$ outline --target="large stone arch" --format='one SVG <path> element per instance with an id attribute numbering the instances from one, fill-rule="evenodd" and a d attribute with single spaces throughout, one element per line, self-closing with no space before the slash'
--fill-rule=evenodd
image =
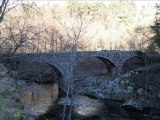
<path id="1" fill-rule="evenodd" d="M 113 68 L 116 68 L 115 64 L 110 60 L 104 57 L 100 56 L 88 56 L 90 57 L 85 57 L 78 59 L 78 62 L 77 60 L 76 65 L 74 69 L 74 74 L 77 75 L 76 72 L 79 73 L 81 72 L 77 72 L 78 70 L 84 72 L 85 72 L 85 68 L 87 71 L 89 68 L 87 68 L 89 65 L 91 71 L 94 72 L 92 71 L 96 72 L 93 74 L 100 76 L 98 75 L 102 76 L 100 75 L 105 76 L 112 75 L 113 71 Z"/>
<path id="2" fill-rule="evenodd" d="M 33 82 L 33 81 L 41 83 L 60 83 L 63 78 L 63 74 L 62 73 L 56 66 L 46 62 L 41 62 L 43 61 L 39 62 L 33 61 L 32 62 L 26 61 L 18 61 L 16 62 L 17 64 L 17 69 L 19 73 L 20 79 L 22 79 Z"/>
<path id="3" fill-rule="evenodd" d="M 121 70 L 122 68 L 122 73 L 126 73 L 127 72 L 138 68 L 141 67 L 145 66 L 145 62 L 141 57 L 137 56 L 132 56 L 134 57 L 131 57 L 127 59 L 123 62 L 122 66 Z"/>

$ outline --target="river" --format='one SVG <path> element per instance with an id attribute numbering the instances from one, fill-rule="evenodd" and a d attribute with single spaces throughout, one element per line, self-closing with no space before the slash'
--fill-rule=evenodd
<path id="1" fill-rule="evenodd" d="M 34 120 L 62 120 L 63 116 L 63 105 L 58 104 L 59 99 L 63 97 L 65 97 L 65 93 L 61 90 L 58 90 L 58 86 L 55 84 L 50 85 L 44 84 L 36 84 L 38 83 L 27 84 L 21 81 L 21 97 L 25 112 L 29 115 L 34 115 L 39 116 Z M 80 101 L 88 102 L 89 101 L 92 105 L 92 101 L 96 101 L 104 103 L 103 106 L 105 107 L 102 109 L 98 109 L 98 107 L 87 106 L 82 108 L 77 112 L 81 113 L 83 112 L 85 113 L 86 108 L 96 109 L 97 114 L 89 113 L 87 114 L 92 114 L 88 117 L 87 115 L 82 117 L 77 116 L 73 111 L 72 116 L 72 120 L 159 120 L 160 118 L 160 111 L 148 109 L 139 110 L 125 109 L 120 106 L 124 103 L 124 101 L 107 99 L 100 99 L 92 98 L 88 96 L 84 96 L 86 97 L 81 97 Z M 68 106 L 66 109 L 66 116 L 65 120 L 67 120 L 69 108 Z M 97 113 L 97 110 L 101 110 L 99 111 Z M 73 110 L 75 109 L 74 107 Z"/>

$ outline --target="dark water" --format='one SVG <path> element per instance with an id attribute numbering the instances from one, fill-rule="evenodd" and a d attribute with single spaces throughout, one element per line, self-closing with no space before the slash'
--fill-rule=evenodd
<path id="1" fill-rule="evenodd" d="M 120 101 L 115 101 L 107 100 L 106 103 L 106 110 L 105 108 L 103 112 L 102 110 L 102 114 L 90 117 L 91 118 L 75 118 L 77 117 L 73 115 L 72 118 L 72 120 L 80 120 L 78 119 L 85 120 L 160 120 L 160 111 L 156 110 L 154 110 L 146 109 L 142 111 L 128 110 L 122 108 L 119 106 L 123 103 Z M 63 106 L 58 106 L 57 104 L 56 109 L 54 107 L 54 110 L 50 110 L 47 114 L 43 115 L 36 119 L 37 120 L 62 120 L 63 112 Z M 67 116 L 69 109 L 68 107 L 66 110 L 66 116 L 65 120 L 67 120 Z"/>
<path id="2" fill-rule="evenodd" d="M 76 115 L 72 114 L 72 120 L 160 120 L 160 112 L 159 110 L 151 109 L 146 109 L 142 111 L 128 110 L 125 109 L 119 106 L 123 104 L 123 102 L 122 101 L 108 100 L 103 100 L 101 101 L 105 103 L 105 109 L 103 109 L 100 113 L 100 114 L 87 118 L 78 118 Z M 28 89 L 23 92 L 28 94 L 24 97 L 26 101 L 27 100 L 27 104 L 29 100 L 29 106 L 28 103 L 27 106 L 35 107 L 38 104 L 38 109 L 39 108 L 40 108 L 39 106 L 43 106 L 41 105 L 40 104 L 44 102 L 45 102 L 45 105 L 47 105 L 46 103 L 54 105 L 49 101 L 54 101 L 52 96 L 52 99 L 49 99 L 51 95 L 46 93 L 52 93 L 50 90 L 51 87 L 47 85 L 37 85 L 33 84 L 26 87 L 24 87 Z M 38 117 L 36 120 L 62 120 L 63 116 L 63 106 L 61 105 L 55 104 L 58 102 L 55 102 L 54 106 L 50 107 L 46 114 L 44 114 Z M 58 90 L 59 92 L 58 98 L 66 96 L 65 95 L 65 93 L 61 91 L 63 90 Z M 69 109 L 67 106 L 66 110 L 66 114 L 65 120 L 68 120 L 68 113 Z M 34 101 L 28 98 L 28 96 L 31 97 L 29 93 L 32 92 L 36 95 L 31 94 L 33 98 L 34 96 Z M 34 103 L 35 100 L 35 103 L 37 103 L 32 105 L 31 103 Z M 54 93 L 53 96 L 57 96 L 57 94 L 55 95 Z M 41 97 L 41 99 L 39 99 L 37 98 Z M 33 91 L 33 86 L 34 86 L 34 90 Z M 35 89 L 36 92 L 34 92 Z M 38 102 L 40 102 L 39 104 L 38 103 Z M 55 91 L 53 92 L 55 93 Z M 36 98 L 38 99 L 35 99 Z"/>

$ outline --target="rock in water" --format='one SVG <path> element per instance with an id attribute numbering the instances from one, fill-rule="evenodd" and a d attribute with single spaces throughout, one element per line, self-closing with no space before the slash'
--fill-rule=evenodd
<path id="1" fill-rule="evenodd" d="M 139 95 L 143 95 L 144 91 L 142 88 L 139 88 L 137 91 L 137 92 Z"/>
<path id="2" fill-rule="evenodd" d="M 85 96 L 76 96 L 74 100 L 82 105 L 73 109 L 73 112 L 76 117 L 85 118 L 100 114 L 101 113 L 102 113 L 105 107 L 105 104 L 97 100 L 95 100 Z"/>
<path id="3" fill-rule="evenodd" d="M 92 99 L 86 96 L 74 96 L 72 100 L 73 100 L 71 103 L 71 98 L 69 99 L 70 98 L 66 99 L 67 98 L 60 99 L 59 104 L 64 105 L 72 106 L 74 107 L 73 110 L 73 115 L 77 118 L 86 118 L 91 117 L 95 115 L 98 115 L 104 111 L 105 105 L 104 103 L 94 99 Z"/>
<path id="4" fill-rule="evenodd" d="M 136 110 L 140 111 L 144 109 L 143 108 L 141 104 L 139 103 L 138 102 L 138 101 L 130 99 L 130 100 L 127 101 L 120 106 L 122 107 L 129 110 Z"/>

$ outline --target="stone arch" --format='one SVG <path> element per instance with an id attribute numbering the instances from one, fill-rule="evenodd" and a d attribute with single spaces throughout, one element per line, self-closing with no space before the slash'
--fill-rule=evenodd
<path id="1" fill-rule="evenodd" d="M 74 69 L 74 73 L 77 77 L 78 72 L 79 74 L 83 73 L 87 73 L 88 71 L 86 70 L 90 70 L 94 75 L 102 76 L 105 76 L 112 75 L 113 71 L 113 67 L 114 68 L 116 67 L 114 63 L 110 60 L 104 57 L 98 56 L 91 56 L 89 57 L 81 58 L 78 60 L 76 65 Z"/>
<path id="2" fill-rule="evenodd" d="M 97 58 L 104 62 L 107 68 L 108 67 L 109 68 L 108 71 L 109 74 L 112 74 L 113 72 L 113 68 L 117 67 L 116 66 L 112 61 L 107 58 L 103 57 L 101 57 L 97 56 Z"/>
<path id="3" fill-rule="evenodd" d="M 18 71 L 20 76 L 20 80 L 21 79 L 29 81 L 33 81 L 32 82 L 34 81 L 40 83 L 57 83 L 55 82 L 59 83 L 61 81 L 57 81 L 63 79 L 63 76 L 61 71 L 55 66 L 46 62 L 35 62 L 37 61 L 33 62 L 23 61 L 18 61 L 17 67 L 18 65 Z"/>
<path id="4" fill-rule="evenodd" d="M 52 72 L 52 78 L 55 80 L 53 81 L 59 83 L 61 82 L 56 80 L 59 79 L 60 79 L 60 80 L 64 78 L 62 77 L 64 77 L 62 72 L 59 68 L 52 64 L 49 63 L 45 63 L 51 66 L 51 72 L 52 70 L 51 74 Z M 58 78 L 57 79 L 57 77 L 58 77 Z"/>
<path id="5" fill-rule="evenodd" d="M 145 66 L 145 62 L 141 57 L 137 56 L 132 56 L 134 57 L 131 57 L 124 61 L 124 63 L 122 65 L 122 73 L 126 73 L 127 72 L 138 68 L 143 67 Z"/>

